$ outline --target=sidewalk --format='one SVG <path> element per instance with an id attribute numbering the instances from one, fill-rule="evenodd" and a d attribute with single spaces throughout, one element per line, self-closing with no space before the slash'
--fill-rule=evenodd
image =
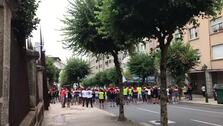
<path id="1" fill-rule="evenodd" d="M 117 121 L 117 117 L 116 116 L 103 110 L 101 110 L 95 107 L 93 108 L 88 108 L 74 105 L 69 108 L 61 108 L 61 104 L 59 103 L 55 103 L 57 104 L 51 104 L 49 109 L 50 110 L 45 112 L 44 118 L 42 126 L 142 126 L 140 125 L 130 121 L 121 122 Z"/>
<path id="2" fill-rule="evenodd" d="M 214 98 L 210 98 L 208 99 L 208 103 L 205 102 L 205 97 L 204 97 L 200 95 L 193 95 L 193 97 L 192 101 L 188 101 L 190 100 L 183 98 L 185 97 L 182 97 L 180 103 L 184 103 L 199 104 L 211 105 L 222 106 L 223 108 L 223 104 L 217 104 L 217 101 L 214 100 Z"/>

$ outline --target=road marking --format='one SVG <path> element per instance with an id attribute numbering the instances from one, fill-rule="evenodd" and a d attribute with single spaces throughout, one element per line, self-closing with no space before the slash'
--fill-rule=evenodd
<path id="1" fill-rule="evenodd" d="M 210 125 L 215 126 L 223 126 L 218 124 L 206 122 L 198 120 L 190 119 L 192 121 L 201 123 Z"/>
<path id="2" fill-rule="evenodd" d="M 138 111 L 139 110 L 145 111 L 157 114 L 159 114 L 159 112 L 153 111 L 146 109 L 137 107 Z"/>
<path id="3" fill-rule="evenodd" d="M 155 125 L 162 125 L 159 123 L 162 123 L 158 120 L 154 120 L 152 121 L 148 121 L 151 123 Z M 176 123 L 176 122 L 168 120 L 168 124 L 172 124 Z"/>
<path id="4" fill-rule="evenodd" d="M 146 126 L 151 126 L 151 125 L 145 122 L 140 122 L 141 125 Z"/>
<path id="5" fill-rule="evenodd" d="M 223 113 L 221 112 L 212 111 L 199 109 L 188 108 L 184 107 L 179 107 L 173 106 L 176 108 L 182 109 L 195 111 L 204 112 L 218 114 L 223 115 Z"/>

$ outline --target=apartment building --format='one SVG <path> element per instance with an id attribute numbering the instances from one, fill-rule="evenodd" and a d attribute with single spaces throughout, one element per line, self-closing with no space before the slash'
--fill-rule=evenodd
<path id="1" fill-rule="evenodd" d="M 200 64 L 190 71 L 190 75 L 192 84 L 193 84 L 194 90 L 199 91 L 201 90 L 201 86 L 206 84 L 207 82 L 207 89 L 209 96 L 212 96 L 212 93 L 214 84 L 223 84 L 223 15 L 219 15 L 216 19 L 199 19 L 200 26 L 195 27 L 191 25 L 187 25 L 187 30 L 185 30 L 183 37 L 184 42 L 189 43 L 193 48 L 198 50 L 201 55 L 200 62 L 201 60 Z"/>
<path id="2" fill-rule="evenodd" d="M 90 66 L 91 70 L 91 73 L 92 75 L 98 72 L 115 67 L 114 62 L 114 60 L 112 56 L 108 55 L 106 56 L 97 56 L 99 57 L 94 56 L 90 56 L 89 61 Z M 129 60 L 130 57 L 129 57 L 128 53 L 124 52 L 122 53 L 120 53 L 118 57 L 119 57 L 119 59 L 121 66 L 122 69 L 125 70 L 127 69 L 127 64 Z M 141 43 L 136 47 L 136 51 L 139 52 L 147 52 L 148 50 L 148 45 L 147 43 L 145 44 Z"/>

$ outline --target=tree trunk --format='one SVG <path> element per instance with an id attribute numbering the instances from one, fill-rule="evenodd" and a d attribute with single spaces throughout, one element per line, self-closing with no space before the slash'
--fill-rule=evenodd
<path id="1" fill-rule="evenodd" d="M 166 87 L 167 89 L 166 74 L 167 58 L 168 45 L 166 45 L 164 44 L 164 40 L 163 38 L 160 42 L 160 43 L 163 42 L 163 44 L 160 44 L 161 53 L 160 70 L 161 73 L 160 74 L 161 81 L 160 90 L 160 110 L 161 108 L 160 112 L 160 116 L 161 126 L 168 126 L 168 121 L 167 104 L 167 96 Z"/>
<path id="2" fill-rule="evenodd" d="M 112 55 L 114 59 L 115 68 L 118 76 L 118 86 L 120 90 L 119 97 L 119 114 L 118 121 L 125 121 L 126 119 L 124 113 L 124 106 L 123 95 L 123 91 L 122 76 L 121 69 L 119 60 L 118 59 L 118 52 L 113 52 Z"/>

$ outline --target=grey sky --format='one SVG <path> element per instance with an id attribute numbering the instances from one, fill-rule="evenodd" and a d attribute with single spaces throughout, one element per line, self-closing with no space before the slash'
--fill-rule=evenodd
<path id="1" fill-rule="evenodd" d="M 61 42 L 60 42 L 63 38 L 61 35 L 61 31 L 58 30 L 61 29 L 63 25 L 63 23 L 59 20 L 62 19 L 63 19 L 63 15 L 66 14 L 67 9 L 68 5 L 68 1 L 66 0 L 42 0 L 39 6 L 39 8 L 37 14 L 41 21 L 40 23 L 43 36 L 44 40 L 44 49 L 46 50 L 46 54 L 52 56 L 56 56 L 60 57 L 64 63 L 68 57 L 69 58 L 72 54 L 71 51 L 62 48 L 63 46 Z M 39 42 L 39 30 L 35 31 L 34 30 L 33 35 L 32 42 Z"/>

